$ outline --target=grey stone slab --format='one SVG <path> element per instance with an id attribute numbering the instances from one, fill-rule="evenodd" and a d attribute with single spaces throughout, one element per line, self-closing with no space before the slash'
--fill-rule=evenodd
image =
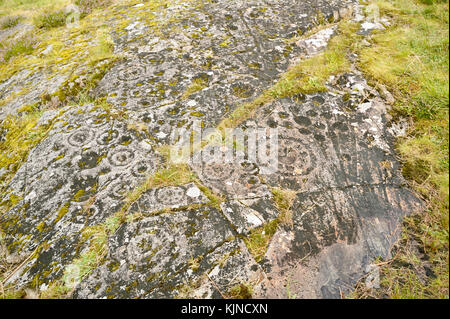
<path id="1" fill-rule="evenodd" d="M 173 298 L 182 293 L 185 286 L 190 287 L 194 281 L 201 281 L 205 274 L 209 273 L 212 280 L 225 289 L 237 279 L 247 280 L 258 268 L 254 261 L 255 271 L 250 270 L 252 260 L 242 242 L 237 241 L 232 238 L 233 233 L 228 223 L 217 210 L 207 207 L 197 209 L 181 211 L 173 214 L 164 214 L 152 217 L 148 217 L 122 226 L 109 240 L 108 246 L 110 247 L 106 262 L 80 283 L 75 293 L 75 298 L 101 298 L 105 297 L 122 298 Z M 201 293 L 203 297 L 220 293 L 203 282 L 196 293 L 192 287 L 192 294 Z"/>

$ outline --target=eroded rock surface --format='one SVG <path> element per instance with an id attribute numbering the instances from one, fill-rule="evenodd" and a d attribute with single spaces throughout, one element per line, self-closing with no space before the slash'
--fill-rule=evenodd
<path id="1" fill-rule="evenodd" d="M 148 217 L 121 227 L 117 233 L 109 239 L 110 252 L 104 265 L 98 269 L 77 289 L 75 297 L 87 298 L 112 296 L 126 298 L 170 298 L 182 296 L 183 289 L 193 289 L 194 282 L 202 279 L 201 274 L 208 273 L 212 281 L 224 290 L 239 281 L 257 278 L 259 268 L 247 250 L 242 241 L 234 239 L 232 230 L 224 217 L 217 210 L 206 207 L 195 210 L 179 211 L 174 214 L 164 214 L 160 216 Z M 220 297 L 217 290 L 209 288 L 210 283 L 206 282 L 202 288 L 204 294 L 198 297 Z"/>
<path id="2" fill-rule="evenodd" d="M 243 130 L 259 127 L 279 129 L 279 165 L 276 171 L 268 171 L 249 160 L 225 164 L 189 162 L 189 167 L 197 182 L 146 189 L 126 212 L 129 217 L 106 240 L 107 253 L 97 267 L 84 275 L 74 288 L 74 298 L 172 298 L 177 297 L 224 298 L 235 285 L 243 283 L 254 285 L 254 297 L 286 297 L 286 283 L 302 298 L 337 298 L 365 273 L 376 256 L 389 257 L 390 248 L 398 235 L 402 217 L 420 208 L 420 201 L 406 188 L 392 145 L 394 137 L 387 125 L 385 101 L 366 82 L 360 73 L 356 69 L 329 79 L 326 92 L 280 99 L 260 107 L 254 116 L 238 127 Z M 126 204 L 126 195 L 168 164 L 157 146 L 169 144 L 174 129 L 189 128 L 198 120 L 206 127 L 214 127 L 240 105 L 253 100 L 277 81 L 282 73 L 297 60 L 319 54 L 334 33 L 335 27 L 325 28 L 309 38 L 290 42 L 322 21 L 336 21 L 351 14 L 356 1 L 333 0 L 219 1 L 166 1 L 163 6 L 150 1 L 138 6 L 134 3 L 114 6 L 101 15 L 110 26 L 116 55 L 121 56 L 90 92 L 98 98 L 105 97 L 108 104 L 69 105 L 43 113 L 37 125 L 48 127 L 44 138 L 29 153 L 17 170 L 1 166 L 1 176 L 11 176 L 2 193 L 3 212 L 0 222 L 10 262 L 19 266 L 5 278 L 4 285 L 23 287 L 32 284 L 44 289 L 62 277 L 68 267 L 88 250 L 92 238 L 82 238 L 83 231 L 105 223 Z M 0 83 L 0 99 L 4 99 L 0 119 L 16 114 L 24 104 L 39 103 L 42 93 L 51 94 L 72 83 L 68 74 L 49 75 L 43 71 L 31 69 L 15 73 L 11 78 Z M 245 243 L 249 233 L 281 217 L 271 192 L 274 187 L 296 192 L 290 225 L 279 225 L 262 260 L 258 263 Z M 224 200 L 214 204 L 205 189 L 217 194 Z M 34 84 L 21 95 L 27 77 Z"/>
<path id="3" fill-rule="evenodd" d="M 240 164 L 215 164 L 221 167 L 220 186 L 216 186 L 214 174 L 198 174 L 206 186 L 217 187 L 231 199 L 222 205 L 224 213 L 238 231 L 244 233 L 276 218 L 279 213 L 263 201 L 271 195 L 260 190 L 271 186 L 292 190 L 297 193 L 293 206 L 292 227 L 285 227 L 274 235 L 262 265 L 268 277 L 261 292 L 261 297 L 285 297 L 285 286 L 290 284 L 301 298 L 338 298 L 357 281 L 376 257 L 389 258 L 391 245 L 398 238 L 402 217 L 421 208 L 421 203 L 405 186 L 405 182 L 400 173 L 399 164 L 391 147 L 393 137 L 386 127 L 386 106 L 376 91 L 370 88 L 359 73 L 349 73 L 332 80 L 328 92 L 309 95 L 297 95 L 292 98 L 279 100 L 262 108 L 255 117 L 242 124 L 242 130 L 264 126 L 278 129 L 279 164 L 277 172 L 266 174 L 258 170 L 257 163 L 246 163 L 245 167 L 252 167 L 257 182 L 248 183 L 249 177 Z M 244 202 L 232 186 L 236 184 L 240 192 L 253 195 L 253 203 Z M 261 205 L 255 205 L 255 199 L 259 199 Z M 210 167 L 210 163 L 199 167 Z"/>
<path id="4" fill-rule="evenodd" d="M 282 1 L 219 1 L 212 3 L 192 4 L 196 8 L 180 10 L 178 6 L 171 10 L 167 10 L 165 19 L 175 21 L 170 24 L 170 31 L 166 31 L 156 37 L 145 36 L 147 28 L 143 22 L 137 21 L 126 28 L 129 32 L 117 39 L 117 52 L 125 56 L 126 60 L 114 67 L 100 82 L 96 90 L 98 95 L 107 95 L 107 101 L 127 113 L 134 121 L 145 122 L 156 141 L 167 143 L 174 128 L 190 127 L 194 120 L 201 119 L 206 127 L 214 126 L 239 104 L 250 101 L 255 98 L 277 80 L 278 75 L 287 70 L 294 57 L 298 57 L 304 47 L 289 43 L 285 40 L 301 35 L 318 23 L 318 12 L 323 19 L 338 19 L 349 14 L 351 1 L 298 1 L 284 0 Z"/>

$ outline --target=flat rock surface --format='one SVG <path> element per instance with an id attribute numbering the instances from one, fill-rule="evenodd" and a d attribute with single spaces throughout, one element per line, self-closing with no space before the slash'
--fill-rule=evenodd
<path id="1" fill-rule="evenodd" d="M 324 92 L 276 100 L 259 108 L 254 115 L 238 127 L 244 131 L 250 128 L 278 129 L 278 164 L 277 171 L 268 171 L 249 160 L 223 164 L 189 162 L 188 166 L 197 181 L 146 189 L 127 211 L 130 217 L 106 238 L 106 251 L 100 264 L 77 281 L 72 294 L 73 298 L 224 298 L 233 287 L 242 283 L 252 283 L 254 297 L 286 298 L 286 284 L 301 298 L 338 298 L 370 270 L 375 257 L 390 257 L 390 249 L 398 237 L 403 217 L 421 208 L 421 203 L 406 186 L 393 148 L 394 132 L 388 127 L 385 102 L 355 69 L 330 79 Z M 309 38 L 291 41 L 319 24 L 318 20 L 333 21 L 349 16 L 356 7 L 355 0 L 254 0 L 176 1 L 157 4 L 153 1 L 112 6 L 100 14 L 111 27 L 115 55 L 120 56 L 90 92 L 95 98 L 104 98 L 108 106 L 91 103 L 64 105 L 44 111 L 37 125 L 48 128 L 45 137 L 27 154 L 19 168 L 1 167 L 3 211 L 0 220 L 9 262 L 17 266 L 3 284 L 21 288 L 31 285 L 44 289 L 62 277 L 75 260 L 88 251 L 91 239 L 82 237 L 83 232 L 104 224 L 125 205 L 127 194 L 138 188 L 154 173 L 166 167 L 167 162 L 159 147 L 170 144 L 173 132 L 178 129 L 189 129 L 197 120 L 205 127 L 214 127 L 240 105 L 252 101 L 276 82 L 298 58 L 307 58 L 321 53 L 334 33 L 335 27 L 325 28 Z M 18 110 L 26 104 L 39 103 L 43 93 L 50 94 L 71 83 L 61 65 L 61 72 L 29 67 L 0 82 L 0 120 L 7 121 L 12 116 L 21 116 Z M 273 197 L 273 187 L 295 192 L 291 226 L 280 225 L 268 244 L 267 251 L 258 263 L 247 244 L 249 234 L 281 216 Z M 217 206 L 212 203 L 209 192 L 217 194 L 223 200 Z"/>

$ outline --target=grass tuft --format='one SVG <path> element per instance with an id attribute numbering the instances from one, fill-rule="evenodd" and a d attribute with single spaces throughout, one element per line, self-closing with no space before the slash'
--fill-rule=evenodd
<path id="1" fill-rule="evenodd" d="M 28 152 L 42 140 L 46 135 L 49 129 L 47 126 L 36 126 L 41 114 L 38 110 L 26 115 L 26 116 L 19 118 L 11 116 L 5 119 L 0 126 L 0 131 L 3 137 L 0 143 L 0 168 L 7 170 L 9 174 L 14 174 L 26 158 Z M 7 179 L 4 175 L 2 178 L 5 183 Z"/>
<path id="2" fill-rule="evenodd" d="M 34 24 L 39 28 L 43 28 L 48 29 L 60 27 L 65 25 L 68 15 L 64 10 L 60 10 L 58 11 L 47 11 L 34 18 Z"/>
<path id="3" fill-rule="evenodd" d="M 22 18 L 23 17 L 17 16 L 8 16 L 1 19 L 0 20 L 0 30 L 2 29 L 6 29 L 11 28 L 17 25 L 19 25 L 18 24 Z"/>
<path id="4" fill-rule="evenodd" d="M 291 209 L 294 201 L 296 197 L 296 192 L 290 190 L 286 190 L 279 188 L 273 188 L 272 190 L 273 198 L 274 202 L 280 213 L 278 217 L 279 224 L 289 228 L 293 228 L 293 213 Z"/>
<path id="5" fill-rule="evenodd" d="M 74 0 L 74 4 L 78 6 L 79 10 L 80 10 L 81 18 L 89 14 L 95 9 L 103 8 L 107 7 L 112 4 L 112 0 Z"/>
<path id="6" fill-rule="evenodd" d="M 269 244 L 271 239 L 277 231 L 279 222 L 278 220 L 274 220 L 261 227 L 253 229 L 250 233 L 244 240 L 245 243 L 249 251 L 253 256 L 256 262 L 259 262 L 263 260 Z"/>
<path id="7" fill-rule="evenodd" d="M 184 100 L 188 99 L 191 95 L 204 89 L 208 87 L 209 83 L 210 82 L 206 79 L 201 77 L 194 79 L 190 86 L 187 88 L 182 97 L 183 101 Z"/>
<path id="8" fill-rule="evenodd" d="M 8 43 L 2 50 L 6 52 L 2 56 L 4 62 L 8 62 L 12 58 L 16 56 L 23 55 L 28 55 L 32 53 L 36 44 L 36 40 L 33 36 L 29 35 L 25 35 L 14 41 L 14 43 Z M 2 49 L 1 47 L 0 45 L 0 49 Z"/>
<path id="9" fill-rule="evenodd" d="M 249 284 L 245 283 L 241 283 L 234 286 L 230 289 L 226 295 L 227 300 L 228 299 L 251 299 L 252 297 L 253 291 L 253 287 Z"/>

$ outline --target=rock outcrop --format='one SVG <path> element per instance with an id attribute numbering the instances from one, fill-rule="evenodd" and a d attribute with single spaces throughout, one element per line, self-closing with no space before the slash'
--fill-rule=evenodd
<path id="1" fill-rule="evenodd" d="M 44 111 L 33 127 L 39 136 L 19 164 L 2 161 L 2 212 L 0 223 L 9 262 L 18 266 L 5 277 L 4 286 L 37 286 L 44 290 L 61 280 L 67 284 L 67 275 L 73 275 L 72 296 L 76 298 L 172 298 L 179 297 L 224 298 L 239 284 L 252 285 L 254 297 L 286 297 L 286 284 L 301 298 L 338 298 L 374 267 L 370 266 L 376 257 L 387 258 L 400 230 L 403 216 L 421 208 L 421 203 L 406 186 L 393 146 L 395 135 L 386 118 L 386 102 L 366 81 L 356 67 L 330 78 L 325 91 L 275 99 L 257 108 L 253 115 L 238 125 L 239 129 L 261 128 L 278 129 L 279 164 L 276 171 L 263 170 L 251 161 L 221 164 L 189 162 L 187 168 L 193 177 L 189 182 L 145 188 L 131 203 L 127 194 L 145 185 L 147 179 L 170 164 L 161 147 L 171 144 L 174 130 L 190 127 L 199 120 L 204 127 L 215 127 L 238 107 L 254 100 L 274 84 L 299 58 L 306 59 L 324 51 L 337 26 L 324 26 L 318 34 L 305 39 L 298 37 L 320 24 L 350 17 L 359 8 L 354 0 L 243 0 L 189 1 L 173 0 L 115 5 L 91 18 L 106 24 L 114 45 L 114 57 L 89 63 L 89 49 L 82 50 L 67 61 L 60 61 L 51 69 L 29 63 L 12 74 L 0 82 L 0 118 L 3 122 L 0 137 L 7 141 L 11 119 L 24 117 L 23 107 L 30 104 Z M 252 233 L 279 219 L 283 213 L 274 199 L 274 187 L 294 193 L 289 224 L 278 224 L 262 258 L 256 258 L 250 246 Z M 89 93 L 95 102 L 73 104 L 67 102 L 75 89 L 88 81 Z M 63 37 L 61 32 L 64 45 L 96 46 L 95 37 L 82 35 Z M 94 264 L 88 261 L 99 228 L 106 239 Z M 58 97 L 56 105 L 46 109 L 48 97 Z M 124 219 L 114 219 L 120 211 L 126 215 Z M 87 265 L 73 262 L 87 259 Z"/>

